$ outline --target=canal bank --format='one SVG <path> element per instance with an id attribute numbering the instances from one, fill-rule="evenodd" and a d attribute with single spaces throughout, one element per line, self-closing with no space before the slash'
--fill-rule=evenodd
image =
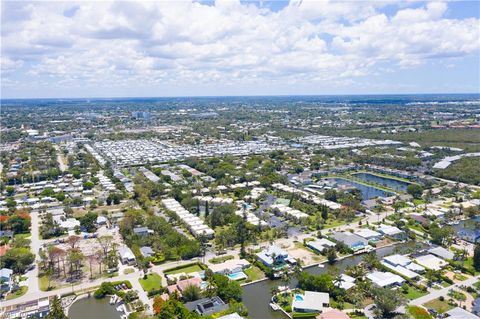
<path id="1" fill-rule="evenodd" d="M 277 286 L 285 284 L 280 280 L 274 280 L 267 279 L 253 283 L 246 284 L 242 286 L 243 294 L 243 302 L 249 312 L 249 316 L 254 319 L 289 319 L 286 315 L 279 311 L 273 311 L 270 307 L 272 292 Z M 311 274 L 316 275 L 336 270 L 343 272 L 346 267 L 358 265 L 363 259 L 363 255 L 352 255 L 339 260 L 332 265 L 323 262 L 324 267 L 319 267 L 318 263 L 305 267 L 304 270 Z M 408 243 L 393 245 L 377 249 L 375 252 L 379 258 L 396 253 L 408 253 L 419 249 L 419 243 L 413 242 Z M 298 284 L 296 279 L 292 277 L 289 287 L 293 288 Z"/>

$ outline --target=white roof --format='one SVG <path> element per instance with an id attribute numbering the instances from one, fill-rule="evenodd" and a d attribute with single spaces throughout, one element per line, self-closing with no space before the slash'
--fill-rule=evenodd
<path id="1" fill-rule="evenodd" d="M 459 307 L 457 307 L 447 311 L 447 314 L 450 316 L 446 318 L 448 319 L 479 319 L 479 317 Z"/>
<path id="2" fill-rule="evenodd" d="M 396 254 L 395 255 L 391 255 L 383 258 L 385 261 L 393 265 L 396 265 L 405 266 L 411 263 L 413 261 L 407 257 L 402 255 Z"/>
<path id="3" fill-rule="evenodd" d="M 408 278 L 410 279 L 415 278 L 419 276 L 419 274 L 410 270 L 405 267 L 399 265 L 395 266 L 390 264 L 386 262 L 382 262 L 383 265 L 392 270 L 395 271 L 403 276 Z"/>
<path id="4" fill-rule="evenodd" d="M 250 265 L 250 264 L 251 263 L 244 259 L 231 259 L 219 264 L 213 264 L 209 265 L 209 268 L 215 273 L 230 271 L 239 268 L 244 268 Z"/>
<path id="5" fill-rule="evenodd" d="M 381 234 L 377 232 L 367 228 L 363 229 L 362 229 L 355 232 L 355 234 L 362 237 L 366 239 L 376 237 L 380 237 L 381 235 Z"/>
<path id="6" fill-rule="evenodd" d="M 402 284 L 405 280 L 401 277 L 395 274 L 388 272 L 382 272 L 376 271 L 371 273 L 366 276 L 369 279 L 375 284 L 381 287 L 385 287 L 389 286 L 393 284 Z"/>
<path id="7" fill-rule="evenodd" d="M 439 270 L 448 263 L 443 260 L 431 254 L 426 254 L 428 255 L 421 256 L 416 258 L 416 262 L 426 268 L 435 270 Z"/>
<path id="8" fill-rule="evenodd" d="M 295 298 L 293 299 L 292 308 L 297 309 L 313 310 L 318 311 L 323 311 L 323 304 L 329 304 L 329 294 L 327 293 L 321 292 L 305 291 L 303 295 L 302 294 L 303 300 L 298 300 Z"/>

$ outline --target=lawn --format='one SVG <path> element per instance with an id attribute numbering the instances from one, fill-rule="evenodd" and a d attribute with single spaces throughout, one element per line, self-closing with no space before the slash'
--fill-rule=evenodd
<path id="1" fill-rule="evenodd" d="M 48 291 L 53 289 L 54 288 L 56 287 L 54 285 L 51 281 L 50 286 L 49 288 L 48 283 L 48 277 L 44 275 L 45 276 L 41 276 L 38 278 L 39 282 L 39 289 L 42 291 Z"/>
<path id="2" fill-rule="evenodd" d="M 244 273 L 248 276 L 251 281 L 253 281 L 265 278 L 265 274 L 257 267 L 256 266 L 252 266 L 244 270 Z"/>
<path id="3" fill-rule="evenodd" d="M 177 268 L 176 269 L 168 270 L 164 272 L 167 275 L 171 275 L 181 273 L 188 273 L 201 272 L 203 269 L 197 264 L 192 264 Z"/>
<path id="4" fill-rule="evenodd" d="M 411 286 L 409 286 L 409 289 L 407 294 L 403 294 L 404 296 L 410 300 L 416 299 L 423 296 L 428 294 L 428 292 L 425 292 L 415 288 Z"/>
<path id="5" fill-rule="evenodd" d="M 230 255 L 224 255 L 226 256 L 215 257 L 210 259 L 209 262 L 213 264 L 219 264 L 224 262 L 228 260 L 234 259 L 234 256 Z"/>
<path id="6" fill-rule="evenodd" d="M 410 306 L 407 308 L 408 314 L 409 314 L 415 319 L 430 319 L 432 318 L 428 311 L 421 307 L 415 306 Z"/>
<path id="7" fill-rule="evenodd" d="M 139 282 L 144 290 L 148 292 L 152 290 L 157 290 L 161 288 L 162 286 L 162 282 L 161 278 L 158 274 L 154 273 L 150 274 L 148 274 L 146 279 L 139 279 Z"/>
<path id="8" fill-rule="evenodd" d="M 6 300 L 10 300 L 23 296 L 28 291 L 28 287 L 26 286 L 20 286 L 20 287 L 15 293 L 11 293 L 6 296 Z"/>
<path id="9" fill-rule="evenodd" d="M 446 301 L 442 301 L 438 299 L 434 299 L 434 300 L 428 302 L 422 305 L 424 306 L 424 307 L 433 309 L 437 311 L 439 313 L 444 313 L 454 308 L 453 306 L 449 305 Z"/>

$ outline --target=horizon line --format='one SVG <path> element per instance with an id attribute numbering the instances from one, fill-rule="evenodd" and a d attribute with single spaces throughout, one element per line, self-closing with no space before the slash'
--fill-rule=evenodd
<path id="1" fill-rule="evenodd" d="M 248 97 L 322 97 L 345 96 L 398 96 L 421 95 L 480 95 L 480 92 L 474 92 L 452 93 L 444 92 L 446 93 L 367 93 L 345 94 L 271 94 L 261 95 L 263 94 L 253 95 L 193 95 L 149 96 L 130 96 L 90 97 L 14 97 L 4 98 L 0 97 L 0 101 L 17 100 L 38 100 L 42 99 L 55 100 L 68 99 L 66 100 L 85 99 L 137 99 L 146 98 L 150 99 L 159 98 L 225 98 Z"/>

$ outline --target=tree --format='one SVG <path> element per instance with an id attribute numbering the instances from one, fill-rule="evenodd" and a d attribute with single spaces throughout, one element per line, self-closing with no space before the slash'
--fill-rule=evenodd
<path id="1" fill-rule="evenodd" d="M 407 190 L 408 194 L 409 194 L 416 199 L 420 199 L 422 197 L 423 191 L 423 187 L 418 184 L 410 184 L 407 188 Z"/>
<path id="2" fill-rule="evenodd" d="M 395 290 L 384 288 L 376 288 L 373 292 L 374 297 L 374 301 L 377 307 L 376 310 L 378 315 L 383 318 L 387 318 L 399 307 L 406 304 L 406 300 L 401 293 Z"/>
<path id="3" fill-rule="evenodd" d="M 55 296 L 52 301 L 52 303 L 48 315 L 44 318 L 49 319 L 68 319 L 63 310 L 61 299 L 57 296 Z"/>
<path id="4" fill-rule="evenodd" d="M 480 244 L 476 244 L 475 249 L 474 247 L 473 265 L 474 267 L 477 272 L 480 271 Z"/>
<path id="5" fill-rule="evenodd" d="M 14 194 L 15 190 L 16 189 L 12 186 L 7 186 L 5 189 L 7 193 L 8 196 L 12 196 Z"/>
<path id="6" fill-rule="evenodd" d="M 213 282 L 217 288 L 217 293 L 219 297 L 223 300 L 227 302 L 231 300 L 242 301 L 242 290 L 239 283 L 236 281 L 232 281 L 226 276 L 218 274 L 214 274 L 212 278 Z"/>
<path id="7" fill-rule="evenodd" d="M 16 273 L 24 273 L 29 266 L 29 265 L 33 263 L 35 259 L 35 255 L 31 253 L 29 248 L 13 248 L 8 250 L 2 258 L 0 258 L 0 268 L 7 268 L 11 269 Z"/>
<path id="8" fill-rule="evenodd" d="M 337 258 L 337 256 L 335 248 L 332 247 L 332 248 L 327 249 L 326 254 L 327 259 L 330 264 L 333 264 Z"/>
<path id="9" fill-rule="evenodd" d="M 186 302 L 187 301 L 194 301 L 199 299 L 201 295 L 201 291 L 199 287 L 195 285 L 189 285 L 182 291 L 182 295 Z"/>
<path id="10" fill-rule="evenodd" d="M 95 232 L 96 228 L 95 226 L 96 220 L 98 216 L 97 213 L 91 212 L 89 212 L 80 218 L 80 220 L 79 218 L 81 227 L 85 229 L 85 231 L 90 233 Z"/>

